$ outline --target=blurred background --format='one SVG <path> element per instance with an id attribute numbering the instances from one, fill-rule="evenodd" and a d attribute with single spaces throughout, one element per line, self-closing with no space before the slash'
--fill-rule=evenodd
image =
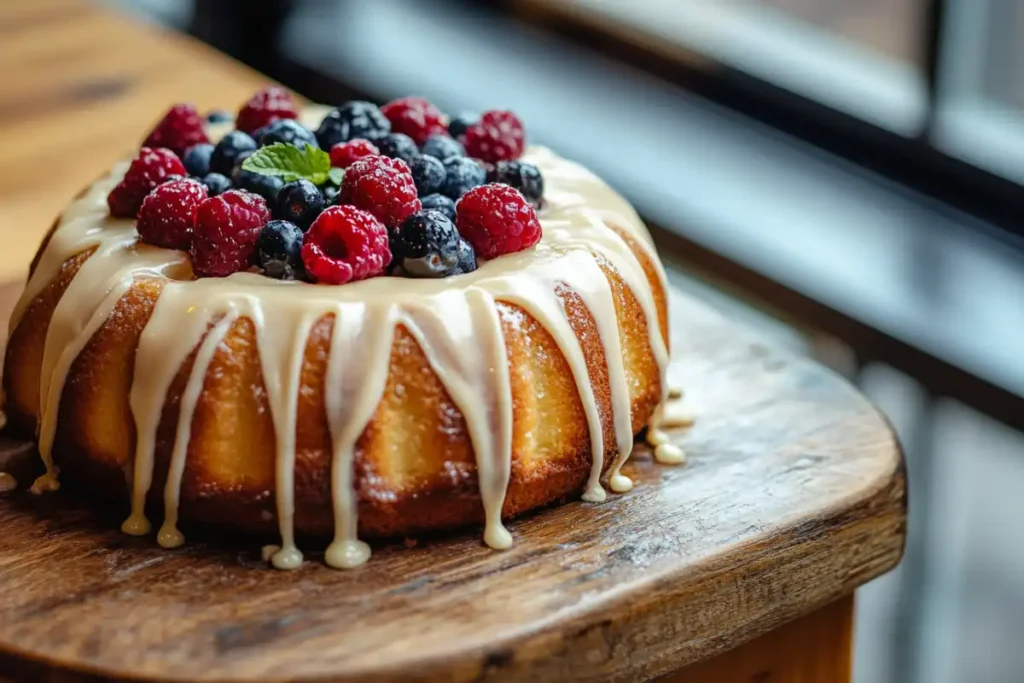
<path id="1" fill-rule="evenodd" d="M 115 12 L 199 39 L 317 101 L 336 103 L 355 97 L 384 101 L 408 93 L 424 95 L 449 112 L 512 106 L 528 124 L 531 137 L 587 164 L 630 198 L 651 226 L 674 282 L 795 350 L 828 364 L 862 388 L 888 414 L 906 446 L 911 490 L 911 522 L 906 558 L 897 570 L 863 588 L 858 595 L 855 680 L 859 683 L 1014 683 L 1024 678 L 1024 533 L 1024 128 L 1024 0 L 105 0 Z M 0 96 L 0 116 L 17 116 L 20 104 Z M 0 26 L 0 53 L 16 25 Z"/>

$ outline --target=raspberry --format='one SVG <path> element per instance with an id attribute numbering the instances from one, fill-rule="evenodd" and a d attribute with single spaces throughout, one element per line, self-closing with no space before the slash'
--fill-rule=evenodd
<path id="1" fill-rule="evenodd" d="M 240 110 L 236 119 L 236 129 L 250 134 L 272 122 L 281 119 L 297 119 L 297 108 L 291 95 L 284 89 L 278 86 L 267 86 L 253 95 L 249 100 Z"/>
<path id="2" fill-rule="evenodd" d="M 241 190 L 229 190 L 218 196 L 207 199 L 200 204 L 196 213 L 191 251 L 194 273 L 201 277 L 223 277 L 246 268 L 254 262 L 257 241 L 263 226 L 270 220 L 271 215 L 264 199 L 258 195 Z"/>
<path id="3" fill-rule="evenodd" d="M 169 110 L 148 135 L 143 143 L 145 147 L 156 148 L 161 147 L 168 148 L 181 158 L 187 149 L 195 145 L 210 142 L 203 128 L 203 120 L 197 112 L 196 108 L 190 104 L 176 104 Z"/>
<path id="4" fill-rule="evenodd" d="M 380 151 L 372 142 L 364 139 L 357 138 L 346 142 L 336 144 L 330 148 L 331 165 L 334 167 L 346 168 L 359 159 L 372 155 L 379 155 Z"/>
<path id="5" fill-rule="evenodd" d="M 520 251 L 535 245 L 541 239 L 542 229 L 535 211 L 519 191 L 507 185 L 495 183 L 478 187 L 468 191 L 457 204 L 456 224 L 460 234 L 471 244 L 478 256 L 489 259 L 500 255 Z"/>
<path id="6" fill-rule="evenodd" d="M 137 227 L 141 240 L 146 243 L 171 249 L 188 250 L 192 241 L 193 227 L 197 210 L 200 204 L 207 199 L 207 188 L 200 182 L 190 179 L 183 179 L 165 183 L 154 189 L 144 200 L 138 214 Z"/>
<path id="7" fill-rule="evenodd" d="M 338 204 L 351 204 L 372 214 L 382 221 L 387 228 L 395 229 L 410 214 L 420 209 L 421 205 L 410 169 L 404 161 L 373 154 L 358 160 L 347 168 L 340 188 Z"/>
<path id="8" fill-rule="evenodd" d="M 447 117 L 426 99 L 417 97 L 406 97 L 391 101 L 382 107 L 381 111 L 391 123 L 391 132 L 407 134 L 417 144 L 423 144 L 431 134 L 443 134 L 447 132 Z"/>
<path id="9" fill-rule="evenodd" d="M 142 147 L 123 178 L 108 196 L 108 205 L 112 216 L 126 218 L 135 218 L 146 196 L 150 191 L 173 175 L 186 176 L 186 171 L 180 160 L 171 150 L 163 148 L 152 149 L 148 147 Z"/>
<path id="10" fill-rule="evenodd" d="M 327 209 L 315 220 L 304 238 L 301 255 L 307 273 L 314 281 L 329 284 L 343 284 L 350 281 L 364 279 L 382 274 L 385 268 L 391 261 L 386 227 L 373 215 L 353 206 L 334 206 Z"/>
<path id="11" fill-rule="evenodd" d="M 468 156 L 475 157 L 491 163 L 504 160 L 512 160 L 521 156 L 525 148 L 525 134 L 522 123 L 516 115 L 509 111 L 492 110 L 485 113 L 478 122 L 467 129 L 463 141 Z"/>

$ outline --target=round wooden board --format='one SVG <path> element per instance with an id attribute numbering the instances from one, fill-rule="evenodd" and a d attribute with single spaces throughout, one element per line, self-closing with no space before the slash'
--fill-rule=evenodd
<path id="1" fill-rule="evenodd" d="M 643 679 L 709 657 L 845 594 L 899 562 L 905 530 L 905 479 L 899 447 L 887 423 L 862 396 L 831 372 L 768 346 L 699 304 L 673 295 L 673 383 L 684 387 L 699 420 L 694 428 L 672 434 L 690 456 L 685 467 L 658 467 L 641 446 L 626 470 L 638 483 L 633 491 L 594 505 L 576 501 L 510 522 L 516 544 L 510 551 L 494 552 L 481 545 L 478 529 L 406 543 L 377 544 L 369 564 L 352 571 L 332 571 L 312 549 L 297 572 L 274 571 L 260 561 L 259 540 L 195 539 L 173 552 L 158 548 L 153 539 L 121 535 L 117 518 L 96 514 L 64 492 L 39 498 L 20 491 L 0 499 L 0 674 L 33 680 L 95 680 L 72 672 L 141 680 L 264 681 L 552 679 Z"/>

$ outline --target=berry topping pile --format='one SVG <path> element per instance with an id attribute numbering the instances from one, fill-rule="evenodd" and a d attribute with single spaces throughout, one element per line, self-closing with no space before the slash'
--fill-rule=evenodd
<path id="1" fill-rule="evenodd" d="M 368 140 L 356 138 L 352 140 L 336 144 L 330 149 L 330 158 L 332 167 L 346 168 L 356 161 L 366 156 L 377 155 L 381 153 L 377 146 Z"/>
<path id="2" fill-rule="evenodd" d="M 522 123 L 514 113 L 507 111 L 489 111 L 482 115 L 479 121 L 468 127 L 464 135 L 464 145 L 468 155 L 492 163 L 517 159 L 521 156 L 525 148 L 525 134 Z"/>
<path id="3" fill-rule="evenodd" d="M 414 213 L 407 217 L 393 234 L 391 241 L 395 267 L 393 274 L 400 272 L 411 277 L 441 277 L 459 273 L 459 247 L 461 239 L 453 221 L 443 213 L 432 210 L 422 210 Z"/>
<path id="4" fill-rule="evenodd" d="M 473 247 L 478 256 L 489 258 L 526 249 L 534 245 L 540 240 L 542 228 L 534 210 L 519 191 L 507 185 L 495 183 L 481 186 L 470 190 L 460 201 L 457 207 L 456 224 L 460 233 Z"/>
<path id="5" fill-rule="evenodd" d="M 275 86 L 269 86 L 254 94 L 250 99 L 240 110 L 235 121 L 236 129 L 251 134 L 276 120 L 297 118 L 298 112 L 296 104 L 290 93 L 281 87 Z"/>
<path id="6" fill-rule="evenodd" d="M 389 121 L 393 132 L 404 134 L 408 136 L 417 144 L 423 144 L 431 135 L 445 133 L 447 129 L 447 118 L 431 102 L 419 97 L 406 97 L 391 101 L 382 107 L 381 111 Z"/>
<path id="7" fill-rule="evenodd" d="M 197 208 L 190 251 L 195 274 L 201 277 L 223 277 L 247 268 L 254 260 L 257 241 L 263 227 L 271 218 L 271 214 L 263 197 L 241 190 L 230 190 L 218 196 L 204 200 Z"/>
<path id="8" fill-rule="evenodd" d="M 315 281 L 330 284 L 342 284 L 354 280 L 360 280 L 382 274 L 392 257 L 390 252 L 386 228 L 377 218 L 368 212 L 353 206 L 335 206 L 327 209 L 315 220 L 305 237 L 302 249 L 302 259 L 309 274 Z"/>
<path id="9" fill-rule="evenodd" d="M 313 132 L 291 119 L 279 119 L 257 130 L 253 135 L 259 146 L 262 147 L 278 143 L 290 144 L 301 149 L 308 145 L 318 148 L 318 142 Z"/>
<path id="10" fill-rule="evenodd" d="M 414 140 L 407 135 L 400 133 L 391 133 L 376 139 L 376 145 L 383 156 L 402 160 L 409 164 L 421 154 Z"/>
<path id="11" fill-rule="evenodd" d="M 202 120 L 194 106 L 187 104 L 179 104 L 172 107 L 148 135 L 144 141 L 143 146 L 154 148 L 168 148 L 180 157 L 189 148 L 197 144 L 209 142 Z"/>
<path id="12" fill-rule="evenodd" d="M 162 183 L 145 197 L 138 213 L 136 226 L 142 241 L 151 244 L 172 249 L 187 250 L 191 244 L 197 209 L 208 197 L 208 190 L 204 185 L 193 179 L 181 179 Z"/>
<path id="13" fill-rule="evenodd" d="M 146 196 L 159 185 L 174 176 L 183 176 L 187 173 L 181 161 L 171 150 L 164 148 L 152 149 L 143 145 L 138 155 L 132 162 L 124 177 L 108 196 L 108 205 L 112 216 L 130 218 L 135 218 Z"/>
<path id="14" fill-rule="evenodd" d="M 362 158 L 347 168 L 342 181 L 338 198 L 338 203 L 353 205 L 374 215 L 389 228 L 396 228 L 408 215 L 421 208 L 412 174 L 405 161 L 377 155 Z"/>
<path id="15" fill-rule="evenodd" d="M 375 140 L 382 137 L 390 132 L 391 124 L 377 106 L 369 102 L 361 101 L 351 101 L 327 114 L 315 133 L 322 149 L 329 149 L 339 143 L 357 139 Z"/>
<path id="16" fill-rule="evenodd" d="M 140 241 L 162 248 L 189 251 L 196 277 L 225 277 L 246 269 L 276 279 L 336 285 L 384 275 L 414 278 L 439 278 L 470 273 L 478 268 L 478 258 L 489 259 L 530 248 L 540 240 L 542 229 L 536 211 L 543 206 L 544 182 L 539 168 L 519 159 L 526 147 L 522 122 L 512 112 L 496 111 L 450 117 L 419 96 L 396 99 L 380 108 L 370 102 L 352 101 L 329 111 L 314 131 L 298 121 L 298 105 L 286 90 L 272 85 L 256 93 L 234 117 L 234 129 L 211 141 L 206 130 L 224 131 L 232 115 L 219 111 L 202 116 L 189 104 L 174 105 L 150 133 L 120 183 L 109 193 L 108 204 L 113 217 L 135 218 Z"/>

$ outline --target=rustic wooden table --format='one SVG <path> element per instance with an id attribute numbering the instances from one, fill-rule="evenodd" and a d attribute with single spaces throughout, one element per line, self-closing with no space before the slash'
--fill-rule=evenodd
<path id="1" fill-rule="evenodd" d="M 144 539 L 131 539 L 69 495 L 38 499 L 20 492 L 0 500 L 0 681 L 187 680 L 637 680 L 663 676 L 677 682 L 849 681 L 854 588 L 898 563 L 905 534 L 905 480 L 899 448 L 886 421 L 855 391 L 824 369 L 774 349 L 697 303 L 673 293 L 674 379 L 683 384 L 699 418 L 695 428 L 673 435 L 689 451 L 689 465 L 674 469 L 655 466 L 642 446 L 630 467 L 637 488 L 596 507 L 576 502 L 511 522 L 516 548 L 499 554 L 482 547 L 473 532 L 429 539 L 412 548 L 382 543 L 369 566 L 350 572 L 331 571 L 313 560 L 293 574 L 267 570 L 251 552 L 213 541 L 166 552 Z M 0 218 L 6 244 L 0 255 L 0 334 L 33 251 L 57 211 L 78 189 L 128 150 L 171 101 L 189 100 L 204 108 L 237 106 L 263 79 L 189 39 L 140 26 L 75 0 L 0 4 L 0 62 L 8 80 L 0 95 Z"/>

